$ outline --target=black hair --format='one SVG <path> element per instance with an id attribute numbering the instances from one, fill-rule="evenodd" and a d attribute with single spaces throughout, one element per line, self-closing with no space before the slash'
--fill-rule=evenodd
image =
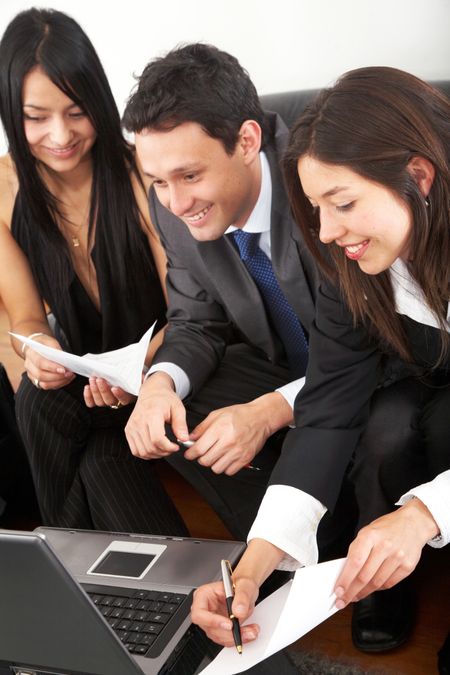
<path id="1" fill-rule="evenodd" d="M 199 43 L 194 43 L 175 48 L 163 57 L 157 58 L 149 63 L 138 80 L 137 88 L 128 101 L 123 119 L 124 126 L 128 131 L 139 132 L 144 129 L 169 130 L 185 122 L 197 122 L 211 137 L 221 140 L 228 155 L 233 153 L 238 140 L 239 130 L 245 120 L 256 120 L 263 130 L 263 142 L 266 123 L 256 89 L 249 76 L 235 57 L 211 45 Z"/>
<path id="2" fill-rule="evenodd" d="M 56 225 L 56 218 L 63 218 L 58 201 L 45 186 L 38 169 L 38 162 L 32 155 L 25 135 L 22 97 L 24 78 L 34 67 L 39 66 L 54 84 L 87 114 L 97 134 L 92 150 L 93 168 L 89 225 L 89 231 L 92 235 L 94 221 L 96 229 L 96 244 L 100 243 L 105 262 L 113 272 L 111 277 L 115 292 L 138 293 L 137 280 L 144 269 L 146 274 L 157 274 L 141 228 L 141 219 L 130 178 L 130 171 L 135 171 L 134 154 L 122 135 L 119 113 L 104 71 L 93 45 L 78 23 L 64 13 L 55 10 L 32 8 L 16 15 L 5 30 L 0 43 L 0 115 L 6 133 L 9 149 L 18 177 L 21 201 L 26 227 L 21 234 L 20 245 L 26 250 L 35 279 L 41 294 L 48 302 L 57 293 L 66 290 L 74 274 L 66 241 Z M 126 265 L 128 258 L 133 260 L 133 265 Z"/>

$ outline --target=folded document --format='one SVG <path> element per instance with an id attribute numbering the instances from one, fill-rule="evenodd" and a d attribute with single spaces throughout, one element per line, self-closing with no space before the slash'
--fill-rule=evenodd
<path id="1" fill-rule="evenodd" d="M 15 338 L 27 345 L 46 358 L 58 364 L 75 373 L 88 377 L 100 377 L 108 381 L 110 385 L 120 387 L 131 394 L 138 395 L 142 380 L 142 373 L 149 344 L 155 323 L 138 342 L 119 349 L 99 354 L 88 353 L 82 356 L 78 356 L 64 351 L 49 347 L 39 342 L 14 333 L 9 333 Z"/>

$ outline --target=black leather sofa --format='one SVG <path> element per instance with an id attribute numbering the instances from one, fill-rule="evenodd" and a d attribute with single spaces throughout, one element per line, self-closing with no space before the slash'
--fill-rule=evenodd
<path id="1" fill-rule="evenodd" d="M 260 98 L 264 109 L 276 112 L 280 115 L 288 127 L 291 127 L 296 120 L 301 114 L 308 102 L 314 99 L 319 92 L 319 89 L 307 89 L 301 90 L 263 95 Z M 429 82 L 446 93 L 450 97 L 450 80 L 438 80 Z"/>

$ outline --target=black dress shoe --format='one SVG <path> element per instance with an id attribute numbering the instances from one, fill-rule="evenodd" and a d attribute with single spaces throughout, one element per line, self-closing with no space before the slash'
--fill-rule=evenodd
<path id="1" fill-rule="evenodd" d="M 392 588 L 373 593 L 354 604 L 352 619 L 352 639 L 355 646 L 363 652 L 381 652 L 398 647 L 408 639 L 414 622 L 415 614 L 415 607 L 414 596 L 409 580 L 405 580 Z"/>

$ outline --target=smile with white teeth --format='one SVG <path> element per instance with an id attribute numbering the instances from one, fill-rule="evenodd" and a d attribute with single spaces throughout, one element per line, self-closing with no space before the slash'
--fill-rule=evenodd
<path id="1" fill-rule="evenodd" d="M 63 148 L 47 148 L 52 152 L 58 154 L 62 154 L 66 153 L 71 150 L 75 147 L 76 143 L 74 143 L 72 144 L 67 146 Z"/>
<path id="2" fill-rule="evenodd" d="M 185 219 L 189 221 L 194 222 L 201 220 L 207 213 L 211 208 L 211 205 L 206 207 L 202 210 L 195 214 L 190 216 L 185 216 Z"/>
<path id="3" fill-rule="evenodd" d="M 358 252 L 367 242 L 367 240 L 363 242 L 362 242 L 359 244 L 345 246 L 345 249 L 350 253 L 354 254 Z"/>

